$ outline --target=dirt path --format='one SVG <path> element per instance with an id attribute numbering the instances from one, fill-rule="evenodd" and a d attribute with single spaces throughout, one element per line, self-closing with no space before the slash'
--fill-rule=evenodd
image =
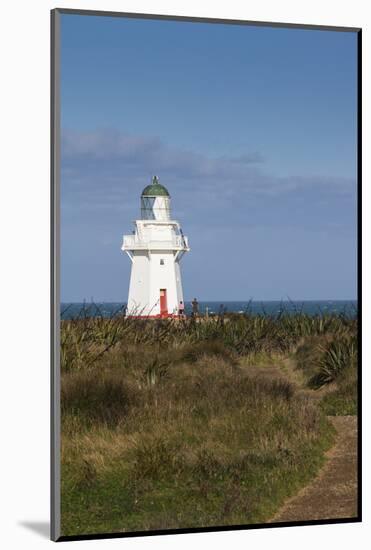
<path id="1" fill-rule="evenodd" d="M 281 522 L 302 521 L 324 519 L 349 518 L 357 516 L 357 416 L 331 416 L 327 417 L 333 424 L 337 432 L 335 443 L 326 454 L 326 463 L 315 478 L 295 495 L 286 501 L 283 506 L 268 523 Z M 315 391 L 307 388 L 302 373 L 295 368 L 295 362 L 288 358 L 265 366 L 246 366 L 253 376 L 273 379 L 282 379 L 292 382 L 296 387 L 298 392 L 307 394 L 312 399 L 321 399 L 325 393 L 332 390 L 327 386 Z"/>
<path id="2" fill-rule="evenodd" d="M 357 517 L 357 416 L 339 416 L 337 417 L 328 417 L 333 423 L 337 431 L 337 438 L 333 447 L 326 453 L 327 461 L 315 479 L 296 495 L 288 500 L 273 518 L 268 522 L 284 522 Z"/>

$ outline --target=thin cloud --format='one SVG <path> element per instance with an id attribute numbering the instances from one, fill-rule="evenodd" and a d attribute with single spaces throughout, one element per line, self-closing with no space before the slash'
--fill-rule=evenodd
<path id="1" fill-rule="evenodd" d="M 95 206 L 128 208 L 137 191 L 148 181 L 151 175 L 158 174 L 164 183 L 185 204 L 197 201 L 199 207 L 207 200 L 209 205 L 219 206 L 237 201 L 242 194 L 275 196 L 309 191 L 343 194 L 355 193 L 355 181 L 349 178 L 294 175 L 283 177 L 271 174 L 267 170 L 263 155 L 257 151 L 248 151 L 238 156 L 213 156 L 169 146 L 156 136 L 136 136 L 110 129 L 102 129 L 88 132 L 64 131 L 62 135 L 62 198 L 67 203 L 77 199 L 80 194 L 85 197 L 86 206 L 90 208 Z"/>

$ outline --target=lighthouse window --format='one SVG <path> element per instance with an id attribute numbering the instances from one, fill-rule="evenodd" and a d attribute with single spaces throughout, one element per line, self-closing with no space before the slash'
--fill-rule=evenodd
<path id="1" fill-rule="evenodd" d="M 164 265 L 164 259 L 160 259 L 160 265 Z"/>

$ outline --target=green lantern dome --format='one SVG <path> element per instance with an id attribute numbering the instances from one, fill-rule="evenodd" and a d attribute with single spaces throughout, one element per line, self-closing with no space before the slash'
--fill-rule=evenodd
<path id="1" fill-rule="evenodd" d="M 142 197 L 145 196 L 150 197 L 161 196 L 165 196 L 169 197 L 169 193 L 165 187 L 159 183 L 158 177 L 157 176 L 153 176 L 152 181 L 152 183 L 146 187 L 145 188 L 142 193 Z"/>

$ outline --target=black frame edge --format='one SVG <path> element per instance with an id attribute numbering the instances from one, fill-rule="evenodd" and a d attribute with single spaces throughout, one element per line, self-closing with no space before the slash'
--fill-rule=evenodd
<path id="1" fill-rule="evenodd" d="M 249 530 L 291 527 L 300 527 L 318 525 L 330 525 L 339 524 L 358 523 L 362 521 L 358 518 L 340 518 L 342 519 L 307 520 L 309 521 L 288 522 L 270 523 L 243 525 L 222 526 L 195 528 L 173 529 L 141 531 L 133 532 L 105 533 L 81 535 L 65 536 L 63 535 L 58 538 L 57 542 L 64 542 L 84 540 L 95 540 L 121 538 L 129 538 L 151 536 L 158 536 L 182 534 L 220 532 L 225 532 L 241 530 L 245 531 Z"/>
<path id="2" fill-rule="evenodd" d="M 358 413 L 357 417 L 358 441 L 357 455 L 358 461 L 357 483 L 358 505 L 358 516 L 362 522 L 362 496 L 363 492 L 362 485 L 362 370 L 363 366 L 362 357 L 362 29 L 359 29 L 357 36 L 357 279 L 358 333 L 358 355 L 359 359 L 358 368 L 358 386 L 357 390 L 358 400 Z"/>
<path id="3" fill-rule="evenodd" d="M 346 32 L 356 32 L 361 29 L 358 27 L 343 27 L 327 25 L 276 22 L 230 19 L 195 16 L 183 16 L 167 14 L 138 13 L 136 12 L 120 12 L 112 11 L 66 8 L 54 8 L 59 14 L 81 15 L 92 16 L 115 17 L 120 17 L 138 19 L 145 19 L 192 22 L 199 23 L 206 23 L 242 25 L 265 27 L 275 27 L 317 30 L 326 30 Z"/>

